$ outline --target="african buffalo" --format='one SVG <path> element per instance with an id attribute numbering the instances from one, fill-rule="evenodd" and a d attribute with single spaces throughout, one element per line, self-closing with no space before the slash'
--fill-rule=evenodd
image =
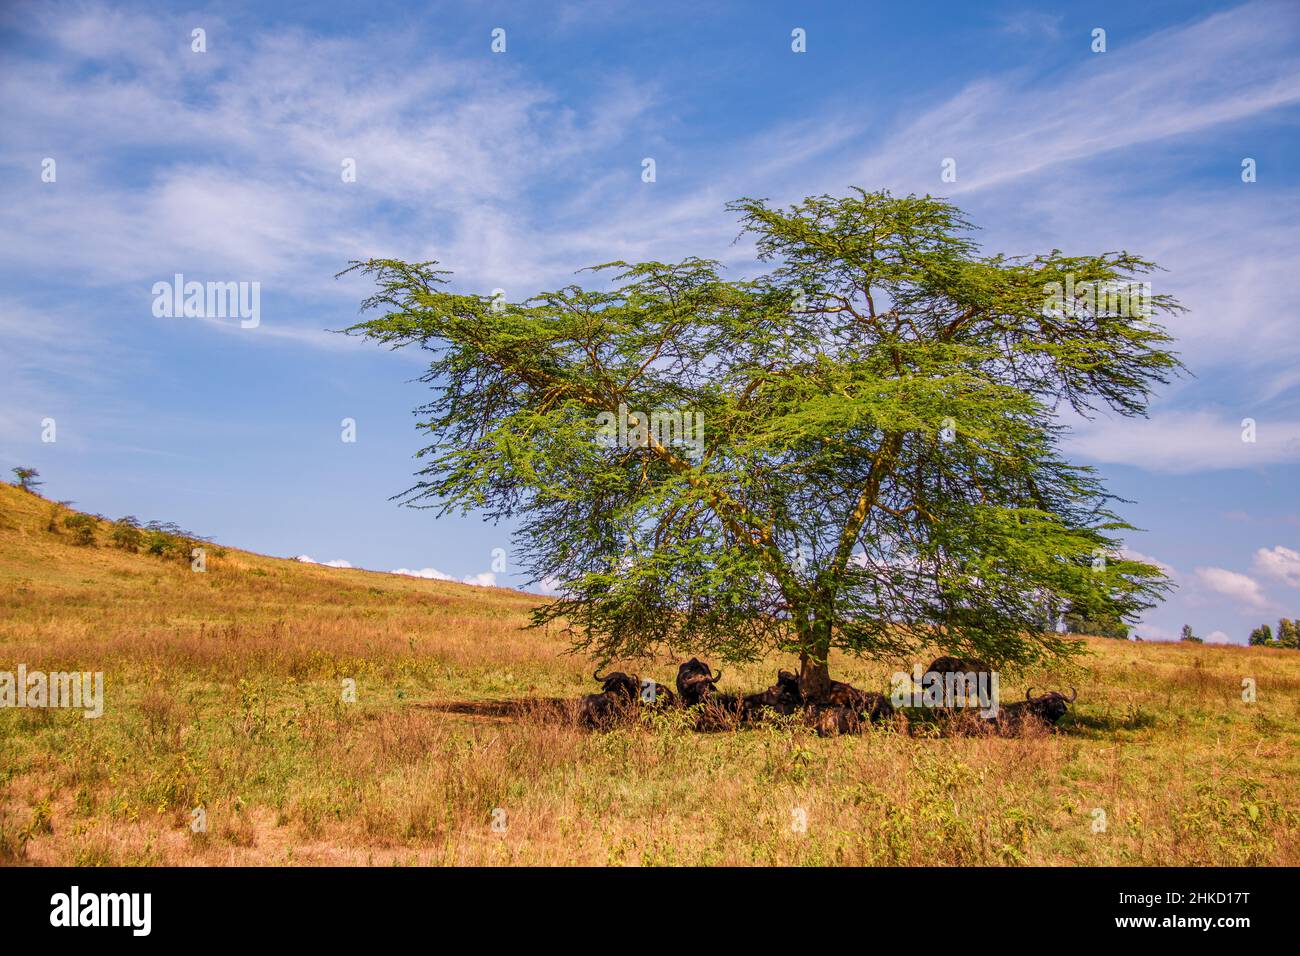
<path id="1" fill-rule="evenodd" d="M 1015 728 L 1030 717 L 1050 726 L 1056 725 L 1068 713 L 1069 705 L 1077 698 L 1077 691 L 1072 687 L 1069 698 L 1059 692 L 1052 691 L 1036 697 L 1032 696 L 1032 687 L 1026 691 L 1026 700 L 1000 706 L 999 711 L 994 720 L 1000 728 Z"/>
<path id="2" fill-rule="evenodd" d="M 603 685 L 600 694 L 587 695 L 579 702 L 578 721 L 586 727 L 605 729 L 635 713 L 642 705 L 671 706 L 675 705 L 675 697 L 666 686 L 649 681 L 643 683 L 638 676 L 616 671 L 602 677 L 597 670 L 592 677 Z"/>
<path id="3" fill-rule="evenodd" d="M 593 679 L 602 684 L 602 693 L 632 702 L 639 698 L 641 691 L 641 683 L 638 675 L 628 675 L 622 672 L 613 672 L 603 677 L 596 670 L 593 674 Z"/>
<path id="4" fill-rule="evenodd" d="M 994 670 L 990 665 L 978 659 L 972 658 L 964 658 L 945 655 L 937 658 L 929 665 L 926 672 L 943 674 L 952 673 L 990 673 Z"/>
<path id="5" fill-rule="evenodd" d="M 646 681 L 641 684 L 640 698 L 643 704 L 654 705 L 671 708 L 677 705 L 677 697 L 668 686 L 657 682 Z M 653 689 L 649 688 L 652 683 Z"/>
<path id="6" fill-rule="evenodd" d="M 742 702 L 747 718 L 759 717 L 764 709 L 771 709 L 783 714 L 792 714 L 802 703 L 802 697 L 797 676 L 785 670 L 779 670 L 776 684 L 762 692 L 745 696 Z"/>
<path id="7" fill-rule="evenodd" d="M 926 670 L 927 675 L 931 673 L 944 676 L 945 706 L 959 705 L 973 695 L 993 692 L 989 690 L 993 682 L 993 667 L 976 658 L 963 658 L 945 655 L 934 659 Z M 985 690 L 981 691 L 980 681 L 983 676 Z"/>
<path id="8" fill-rule="evenodd" d="M 712 732 L 727 730 L 736 730 L 749 721 L 750 715 L 745 706 L 743 698 L 736 695 L 713 692 L 702 699 L 699 705 L 694 708 L 694 726 L 697 731 Z"/>
<path id="9" fill-rule="evenodd" d="M 680 665 L 676 679 L 677 690 L 684 704 L 691 706 L 698 704 L 712 696 L 716 690 L 715 686 L 722 676 L 721 670 L 715 676 L 708 665 L 694 657 L 688 661 Z"/>
<path id="10" fill-rule="evenodd" d="M 833 707 L 841 707 L 849 709 L 861 718 L 873 721 L 891 716 L 894 712 L 892 704 L 885 695 L 874 692 L 864 692 L 844 682 L 832 681 L 825 703 Z"/>
<path id="11" fill-rule="evenodd" d="M 808 704 L 804 710 L 804 719 L 820 737 L 855 733 L 861 729 L 862 718 L 852 707 L 831 705 L 827 706 Z"/>
<path id="12" fill-rule="evenodd" d="M 607 729 L 627 717 L 636 706 L 635 699 L 630 701 L 615 694 L 602 693 L 584 696 L 578 705 L 578 720 L 581 725 L 594 729 Z"/>

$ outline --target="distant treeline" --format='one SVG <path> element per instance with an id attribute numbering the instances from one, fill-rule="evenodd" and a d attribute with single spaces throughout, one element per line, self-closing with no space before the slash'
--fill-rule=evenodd
<path id="1" fill-rule="evenodd" d="M 1268 624 L 1263 624 L 1253 630 L 1249 636 L 1249 644 L 1256 646 L 1280 647 L 1292 649 L 1300 649 L 1300 623 L 1292 619 L 1282 618 L 1278 624 L 1276 637 Z"/>

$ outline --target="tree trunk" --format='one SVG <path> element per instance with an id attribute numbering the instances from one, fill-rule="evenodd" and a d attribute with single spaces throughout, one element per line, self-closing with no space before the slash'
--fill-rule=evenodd
<path id="1" fill-rule="evenodd" d="M 801 693 L 805 701 L 822 702 L 829 694 L 831 683 L 828 667 L 830 640 L 829 628 L 820 621 L 814 621 L 811 638 L 801 651 L 799 683 Z"/>
<path id="2" fill-rule="evenodd" d="M 805 701 L 819 702 L 825 699 L 830 689 L 830 680 L 827 661 L 816 661 L 806 650 L 801 655 L 801 666 L 799 678 L 800 691 Z"/>

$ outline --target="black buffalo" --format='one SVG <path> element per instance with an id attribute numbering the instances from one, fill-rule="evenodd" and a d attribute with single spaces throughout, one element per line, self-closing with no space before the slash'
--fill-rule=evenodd
<path id="1" fill-rule="evenodd" d="M 947 674 L 952 673 L 992 673 L 993 669 L 990 665 L 978 659 L 972 658 L 964 658 L 946 655 L 936 658 L 927 669 L 927 673 Z"/>
<path id="2" fill-rule="evenodd" d="M 688 661 L 680 665 L 676 679 L 676 687 L 683 703 L 690 707 L 703 702 L 714 695 L 716 691 L 715 685 L 722 677 L 721 670 L 714 675 L 709 665 L 694 657 Z"/>
<path id="3" fill-rule="evenodd" d="M 788 671 L 780 670 L 775 684 L 762 692 L 745 696 L 742 703 L 746 714 L 750 719 L 760 717 L 764 709 L 770 709 L 782 714 L 793 714 L 803 703 L 798 677 Z"/>
<path id="4" fill-rule="evenodd" d="M 616 671 L 602 677 L 597 670 L 592 677 L 602 684 L 602 692 L 585 696 L 579 703 L 578 719 L 582 725 L 592 728 L 605 729 L 631 716 L 644 705 L 671 706 L 675 703 L 674 694 L 664 685 L 654 684 L 652 696 L 649 692 L 649 682 L 644 686 L 639 676 Z"/>
<path id="5" fill-rule="evenodd" d="M 862 727 L 863 719 L 854 708 L 847 706 L 808 704 L 804 710 L 804 719 L 814 730 L 818 736 L 833 736 L 858 732 Z"/>
<path id="6" fill-rule="evenodd" d="M 1077 696 L 1077 691 L 1072 687 L 1069 698 L 1059 692 L 1053 691 L 1034 697 L 1030 687 L 1026 693 L 1026 700 L 1000 706 L 998 714 L 993 719 L 1001 729 L 1016 729 L 1028 719 L 1040 721 L 1049 726 L 1055 726 L 1066 714 Z"/>
<path id="7" fill-rule="evenodd" d="M 602 684 L 602 689 L 601 693 L 611 695 L 630 702 L 639 698 L 641 690 L 641 683 L 638 675 L 629 675 L 622 672 L 614 672 L 602 677 L 597 670 L 593 674 L 593 679 Z"/>
<path id="8" fill-rule="evenodd" d="M 888 698 L 881 693 L 861 691 L 844 682 L 832 681 L 825 702 L 828 706 L 848 709 L 861 718 L 872 721 L 880 720 L 892 716 L 894 709 Z"/>
<path id="9" fill-rule="evenodd" d="M 636 708 L 635 698 L 630 701 L 616 694 L 602 693 L 587 695 L 578 702 L 578 720 L 583 726 L 594 729 L 607 729 L 627 718 Z"/>
<path id="10" fill-rule="evenodd" d="M 986 687 L 991 689 L 993 668 L 982 660 L 945 655 L 937 658 L 929 665 L 926 672 L 944 676 L 955 675 L 950 685 L 945 679 L 945 695 L 951 689 L 953 699 L 945 698 L 945 703 L 950 706 L 956 705 L 957 701 L 980 693 L 979 679 L 981 675 L 985 675 Z"/>

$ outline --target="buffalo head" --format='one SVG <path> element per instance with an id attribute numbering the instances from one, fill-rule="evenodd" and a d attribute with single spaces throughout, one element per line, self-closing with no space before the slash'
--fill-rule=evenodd
<path id="1" fill-rule="evenodd" d="M 1028 688 L 1026 694 L 1026 709 L 1045 722 L 1051 724 L 1057 724 L 1069 710 L 1069 704 L 1073 703 L 1077 696 L 1077 691 L 1072 687 L 1069 698 L 1059 692 L 1052 691 L 1036 697 L 1032 695 L 1032 688 Z"/>
<path id="2" fill-rule="evenodd" d="M 784 714 L 791 714 L 802 702 L 802 697 L 797 676 L 785 670 L 778 671 L 777 682 L 763 692 L 746 696 L 743 703 L 746 714 L 752 717 L 759 717 L 764 708 L 770 708 Z"/>
<path id="3" fill-rule="evenodd" d="M 976 658 L 963 658 L 945 655 L 937 658 L 927 667 L 927 672 L 943 674 L 952 673 L 990 673 L 993 669 L 986 663 Z"/>
<path id="4" fill-rule="evenodd" d="M 602 684 L 602 693 L 627 702 L 637 701 L 641 692 L 641 684 L 639 678 L 635 675 L 628 675 L 622 672 L 614 672 L 602 677 L 597 670 L 593 674 L 593 678 Z"/>
<path id="5" fill-rule="evenodd" d="M 679 694 L 685 704 L 690 705 L 698 704 L 713 694 L 716 684 L 723 674 L 719 670 L 715 676 L 708 665 L 695 657 L 680 665 L 676 680 L 676 686 Z"/>

